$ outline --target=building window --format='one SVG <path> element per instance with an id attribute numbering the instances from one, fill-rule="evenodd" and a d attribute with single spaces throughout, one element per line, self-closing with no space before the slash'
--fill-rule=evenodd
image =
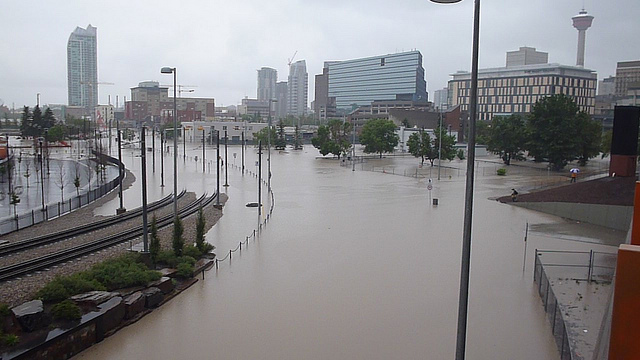
<path id="1" fill-rule="evenodd" d="M 381 58 L 380 65 L 380 66 L 384 66 L 385 64 L 385 58 Z"/>

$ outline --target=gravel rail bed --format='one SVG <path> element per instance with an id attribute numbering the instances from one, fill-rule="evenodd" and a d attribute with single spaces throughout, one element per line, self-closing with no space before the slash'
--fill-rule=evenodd
<path id="1" fill-rule="evenodd" d="M 5 303 L 14 306 L 31 299 L 39 289 L 57 276 L 62 276 L 85 270 L 96 264 L 108 259 L 116 257 L 129 251 L 131 244 L 123 243 L 53 267 L 44 271 L 39 271 L 29 275 L 4 282 L 0 282 L 0 303 Z M 184 231 L 183 236 L 186 244 L 195 241 L 196 225 L 196 213 L 183 220 Z M 206 220 L 206 232 L 212 227 L 222 215 L 222 210 L 216 209 L 213 203 L 203 209 Z M 171 249 L 171 238 L 173 226 L 169 226 L 158 231 L 163 249 Z M 188 192 L 178 205 L 185 204 L 195 199 L 195 194 Z M 102 229 L 111 233 L 118 231 L 117 229 L 123 224 Z M 172 208 L 169 206 L 155 212 L 159 218 L 162 211 L 172 212 Z M 226 202 L 228 196 L 221 194 L 221 202 Z M 90 238 L 95 238 L 96 232 L 90 234 Z M 142 225 L 141 220 L 137 219 L 138 226 Z M 47 247 L 47 252 L 52 251 Z M 66 219 L 72 220 L 71 216 Z M 69 215 L 74 216 L 75 212 Z M 136 222 L 135 219 L 129 222 Z"/>
<path id="2" fill-rule="evenodd" d="M 133 228 L 142 227 L 142 217 L 137 217 L 127 221 L 105 227 L 95 231 L 42 246 L 25 250 L 17 253 L 8 255 L 0 258 L 0 266 L 2 267 L 11 265 L 76 246 L 77 246 Z M 158 219 L 173 212 L 172 202 L 166 206 L 148 214 L 149 224 L 154 214 Z M 186 193 L 178 202 L 178 207 L 182 208 L 194 201 L 196 197 L 194 193 Z"/>

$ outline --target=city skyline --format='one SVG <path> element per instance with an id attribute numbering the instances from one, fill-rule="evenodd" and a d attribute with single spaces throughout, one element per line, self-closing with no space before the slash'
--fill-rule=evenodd
<path id="1" fill-rule="evenodd" d="M 214 3 L 193 1 L 176 7 L 163 2 L 124 3 L 118 0 L 108 4 L 50 1 L 36 6 L 28 3 L 9 3 L 4 10 L 7 17 L 0 25 L 4 37 L 0 49 L 4 55 L 0 61 L 0 97 L 8 107 L 36 104 L 36 94 L 40 93 L 42 104 L 67 104 L 66 41 L 76 27 L 90 24 L 100 29 L 98 40 L 98 81 L 115 83 L 99 87 L 99 104 L 106 104 L 109 94 L 113 104 L 117 95 L 121 101 L 139 81 L 154 80 L 165 82 L 158 72 L 162 66 L 177 67 L 178 84 L 198 85 L 192 97 L 213 97 L 220 106 L 238 105 L 243 97 L 256 95 L 256 69 L 269 66 L 282 74 L 288 74 L 287 60 L 297 51 L 294 61 L 306 60 L 310 89 L 314 89 L 315 75 L 320 74 L 324 62 L 396 53 L 416 49 L 423 53 L 428 93 L 446 86 L 451 74 L 459 70 L 469 71 L 471 58 L 472 0 L 463 1 L 455 5 L 439 5 L 426 0 L 404 0 L 400 3 L 351 1 L 347 3 L 330 0 L 319 4 L 309 4 L 287 0 L 280 0 L 267 4 L 255 1 Z M 578 0 L 537 2 L 496 0 L 482 5 L 479 67 L 492 68 L 504 64 L 504 53 L 527 45 L 549 54 L 549 62 L 570 65 L 575 64 L 578 35 L 570 20 L 582 9 L 583 2 Z M 585 67 L 596 71 L 600 80 L 614 74 L 617 62 L 639 60 L 640 54 L 632 45 L 640 27 L 635 19 L 640 15 L 640 5 L 630 0 L 617 0 L 612 4 L 588 0 L 583 3 L 586 11 L 595 17 L 586 40 Z M 35 12 L 49 14 L 57 26 L 35 24 L 27 19 Z M 238 26 L 236 17 L 224 16 L 216 21 L 208 21 L 210 13 L 227 14 L 242 13 L 244 26 Z M 300 17 L 285 16 L 290 13 L 308 14 Z M 315 96 L 310 90 L 308 107 Z M 313 14 L 332 13 L 330 18 Z M 287 42 L 279 41 L 286 34 Z"/>

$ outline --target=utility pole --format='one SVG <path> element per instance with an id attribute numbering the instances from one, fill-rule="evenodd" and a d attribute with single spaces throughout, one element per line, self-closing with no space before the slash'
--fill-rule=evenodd
<path id="1" fill-rule="evenodd" d="M 216 207 L 220 209 L 220 200 L 219 202 L 220 196 L 220 163 L 219 165 L 220 159 L 220 153 L 219 130 L 216 130 L 216 161 L 217 167 L 216 171 L 217 181 L 217 186 Z"/>
<path id="2" fill-rule="evenodd" d="M 262 164 L 262 144 L 260 139 L 259 141 L 259 149 L 258 153 L 259 157 L 258 166 L 258 177 L 257 181 L 258 185 L 258 218 L 260 224 L 261 216 L 262 205 L 261 198 L 261 180 L 262 170 L 261 172 Z"/>
<path id="3" fill-rule="evenodd" d="M 119 201 L 120 207 L 116 210 L 116 214 L 120 214 L 126 212 L 126 210 L 123 206 L 123 186 L 122 182 L 123 176 L 123 170 L 124 164 L 123 166 L 122 160 L 121 141 L 122 141 L 120 128 L 119 127 L 119 120 L 116 120 L 117 132 L 118 153 L 119 167 Z"/>
<path id="4" fill-rule="evenodd" d="M 241 142 L 241 158 L 242 174 L 244 177 L 245 167 L 245 156 L 244 152 L 245 148 L 245 143 L 244 124 L 243 126 L 243 130 L 241 136 L 242 137 Z"/>
<path id="5" fill-rule="evenodd" d="M 149 253 L 148 242 L 148 231 L 147 196 L 147 189 L 146 166 L 146 160 L 145 125 L 141 129 L 141 151 L 142 173 L 142 193 L 143 223 L 143 253 Z"/>
<path id="6" fill-rule="evenodd" d="M 164 187 L 164 142 L 165 140 L 164 131 L 162 131 L 160 132 L 161 138 L 161 187 Z"/>
<path id="7" fill-rule="evenodd" d="M 155 125 L 153 125 L 152 128 L 152 172 L 155 173 Z"/>
<path id="8" fill-rule="evenodd" d="M 225 169 L 225 182 L 224 186 L 227 187 L 229 186 L 228 181 L 228 135 L 226 129 L 225 132 L 225 165 L 224 163 Z"/>
<path id="9" fill-rule="evenodd" d="M 203 175 L 206 171 L 206 167 L 205 169 L 206 164 L 205 157 L 206 152 L 205 151 L 206 144 L 205 137 L 205 133 L 204 126 L 202 131 L 203 137 L 203 141 L 202 139 L 203 149 L 202 157 L 203 165 Z"/>

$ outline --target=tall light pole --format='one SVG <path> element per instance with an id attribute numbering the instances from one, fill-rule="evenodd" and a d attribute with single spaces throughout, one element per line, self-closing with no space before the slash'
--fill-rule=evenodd
<path id="1" fill-rule="evenodd" d="M 146 139 L 145 126 L 142 126 L 141 131 L 141 155 L 142 177 L 142 194 L 143 224 L 143 253 L 149 253 L 148 240 L 148 225 L 147 202 L 147 188 L 146 165 Z"/>
<path id="2" fill-rule="evenodd" d="M 229 186 L 228 181 L 228 134 L 226 130 L 225 131 L 225 164 L 224 162 L 225 170 L 225 182 L 224 186 L 227 187 Z"/>
<path id="3" fill-rule="evenodd" d="M 272 192 L 271 191 L 271 137 L 271 126 L 272 128 L 271 121 L 272 116 L 271 114 L 272 110 L 271 106 L 272 102 L 277 102 L 277 99 L 269 99 L 269 104 L 268 125 L 268 157 L 267 161 L 268 165 L 268 193 Z"/>
<path id="4" fill-rule="evenodd" d="M 442 179 L 441 178 L 441 160 L 442 140 L 442 112 L 438 108 L 439 114 L 439 141 L 438 160 L 438 180 Z"/>
<path id="5" fill-rule="evenodd" d="M 178 216 L 177 207 L 177 99 L 176 95 L 177 81 L 176 68 L 166 67 L 161 68 L 161 73 L 165 74 L 169 74 L 173 73 L 174 83 L 174 98 L 173 96 L 174 104 L 173 114 L 174 122 L 174 130 L 173 134 L 174 142 L 174 184 L 173 195 L 174 200 L 173 202 L 174 220 L 178 221 L 177 220 Z"/>
<path id="6" fill-rule="evenodd" d="M 124 166 L 122 162 L 122 158 L 121 143 L 122 139 L 119 124 L 119 119 L 116 119 L 117 133 L 118 152 L 119 168 L 119 203 L 120 207 L 116 211 L 117 215 L 123 213 L 127 210 L 123 207 L 123 186 L 122 182 L 123 176 L 123 168 Z"/>
<path id="7" fill-rule="evenodd" d="M 469 129 L 465 199 L 464 223 L 460 287 L 458 317 L 458 323 L 456 349 L 456 360 L 463 360 L 465 356 L 469 284 L 470 271 L 471 237 L 473 198 L 475 151 L 475 139 L 478 80 L 478 55 L 479 35 L 480 13 L 480 0 L 474 0 L 474 20 L 472 54 L 471 85 L 469 108 Z M 429 0 L 436 3 L 456 3 L 462 0 Z"/>

